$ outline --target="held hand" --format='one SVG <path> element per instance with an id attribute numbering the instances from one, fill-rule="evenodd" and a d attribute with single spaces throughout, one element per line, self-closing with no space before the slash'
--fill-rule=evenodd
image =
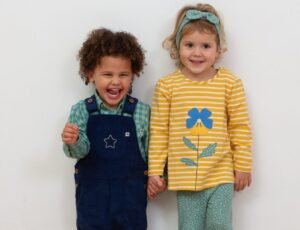
<path id="1" fill-rule="evenodd" d="M 159 176 L 150 176 L 148 179 L 148 185 L 147 192 L 148 196 L 150 199 L 154 199 L 157 195 L 158 193 L 163 192 L 166 188 L 166 184 L 164 179 Z"/>
<path id="2" fill-rule="evenodd" d="M 167 186 L 166 179 L 165 179 L 162 177 L 160 177 L 161 183 L 162 183 L 162 187 L 160 192 L 164 192 L 166 190 Z"/>
<path id="3" fill-rule="evenodd" d="M 61 133 L 62 141 L 66 144 L 72 144 L 76 143 L 78 138 L 79 132 L 78 126 L 73 124 L 67 123 L 64 128 L 62 134 Z"/>
<path id="4" fill-rule="evenodd" d="M 236 171 L 234 172 L 235 176 L 235 180 L 234 187 L 235 191 L 240 191 L 245 190 L 243 189 L 247 186 L 249 187 L 251 184 L 252 180 L 251 173 L 244 172 L 238 171 Z"/>

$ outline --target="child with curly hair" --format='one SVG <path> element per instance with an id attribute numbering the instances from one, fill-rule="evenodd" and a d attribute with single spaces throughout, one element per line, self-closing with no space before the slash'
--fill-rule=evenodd
<path id="1" fill-rule="evenodd" d="M 146 211 L 147 156 L 149 133 L 149 119 L 150 107 L 129 95 L 134 78 L 134 75 L 139 76 L 145 64 L 144 51 L 134 36 L 126 32 L 113 32 L 104 28 L 92 30 L 80 50 L 78 56 L 80 63 L 80 74 L 86 85 L 90 83 L 94 85 L 96 93 L 92 96 L 80 101 L 72 107 L 69 119 L 62 132 L 63 150 L 67 156 L 78 160 L 75 166 L 77 228 L 82 230 L 101 229 L 111 230 L 120 229 L 144 230 L 147 228 Z"/>
<path id="2" fill-rule="evenodd" d="M 251 184 L 251 175 L 252 157 L 251 148 L 252 140 L 245 93 L 241 79 L 224 68 L 216 68 L 215 64 L 219 58 L 225 51 L 223 24 L 217 11 L 209 4 L 186 5 L 178 12 L 174 32 L 164 41 L 163 45 L 170 53 L 171 57 L 177 61 L 177 69 L 172 73 L 160 79 L 157 83 L 153 99 L 150 128 L 149 167 L 148 194 L 153 199 L 163 188 L 161 180 L 166 163 L 168 164 L 168 189 L 177 191 L 177 197 L 179 224 L 179 230 L 232 230 L 231 210 L 233 190 L 240 191 Z"/>

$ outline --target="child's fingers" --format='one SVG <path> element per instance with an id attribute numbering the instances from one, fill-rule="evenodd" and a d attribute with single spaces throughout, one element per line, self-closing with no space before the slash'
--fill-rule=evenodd
<path id="1" fill-rule="evenodd" d="M 64 130 L 62 131 L 75 134 L 78 133 L 78 128 L 76 128 L 72 126 L 65 126 Z"/>
<path id="2" fill-rule="evenodd" d="M 157 182 L 157 186 L 161 189 L 163 186 L 163 182 L 160 178 Z"/>
<path id="3" fill-rule="evenodd" d="M 249 180 L 245 179 L 238 179 L 237 181 L 236 179 L 235 186 L 235 191 L 241 191 L 245 189 L 245 187 L 250 185 L 249 182 Z"/>
<path id="4" fill-rule="evenodd" d="M 78 126 L 74 124 L 68 123 L 64 126 L 67 128 L 69 128 L 75 131 L 76 130 L 78 130 Z"/>
<path id="5" fill-rule="evenodd" d="M 156 198 L 156 194 L 150 194 L 152 193 L 149 194 L 148 192 L 148 197 L 151 199 L 155 199 Z"/>
<path id="6" fill-rule="evenodd" d="M 66 144 L 74 144 L 77 140 L 78 135 L 74 134 L 71 134 L 67 132 L 63 132 L 62 135 L 62 141 Z"/>
<path id="7" fill-rule="evenodd" d="M 73 137 L 77 135 L 78 135 L 78 127 L 75 125 L 70 124 L 66 124 L 64 128 L 62 133 L 62 137 L 67 137 L 65 138 Z"/>
<path id="8" fill-rule="evenodd" d="M 148 185 L 148 189 L 153 193 L 158 193 L 159 192 L 159 188 L 156 184 L 152 183 L 149 183 Z"/>
<path id="9" fill-rule="evenodd" d="M 252 181 L 251 173 L 238 171 L 235 171 L 235 182 L 234 187 L 235 191 L 240 191 L 244 189 L 246 188 L 244 187 L 250 186 Z"/>
<path id="10" fill-rule="evenodd" d="M 164 178 L 160 178 L 160 182 L 159 186 L 160 192 L 164 191 L 166 188 L 166 182 Z"/>
<path id="11" fill-rule="evenodd" d="M 64 138 L 71 138 L 77 135 L 75 134 L 77 133 L 75 133 L 71 131 L 63 131 L 62 136 Z"/>
<path id="12" fill-rule="evenodd" d="M 155 187 L 159 187 L 159 185 L 160 181 L 158 176 L 153 176 L 151 177 L 150 177 L 148 181 L 148 185 Z"/>
<path id="13" fill-rule="evenodd" d="M 74 144 L 77 140 L 79 134 L 78 129 L 79 128 L 75 125 L 71 124 L 66 124 L 61 135 L 62 139 L 62 141 L 66 144 Z"/>
<path id="14" fill-rule="evenodd" d="M 67 133 L 63 133 L 62 136 L 62 141 L 66 144 L 74 144 L 77 140 L 77 135 Z"/>
<path id="15" fill-rule="evenodd" d="M 76 142 L 71 138 L 62 138 L 63 143 L 64 143 L 68 145 L 74 144 Z"/>
<path id="16" fill-rule="evenodd" d="M 164 191 L 165 187 L 165 180 L 159 176 L 150 176 L 148 180 L 148 187 L 147 192 L 149 197 L 152 199 L 156 197 L 158 193 Z"/>
<path id="17" fill-rule="evenodd" d="M 150 188 L 148 186 L 147 193 L 147 194 L 150 199 L 154 199 L 156 196 L 156 192 L 155 192 Z"/>
<path id="18" fill-rule="evenodd" d="M 236 191 L 240 191 L 240 186 L 241 188 L 240 183 L 240 179 L 236 178 L 235 177 L 234 190 Z"/>
<path id="19" fill-rule="evenodd" d="M 155 194 L 148 190 L 147 189 L 147 194 L 149 198 L 153 199 Z"/>
<path id="20" fill-rule="evenodd" d="M 237 192 L 241 190 L 242 188 L 242 186 L 240 182 L 239 181 L 235 183 L 235 191 L 237 191 Z"/>
<path id="21" fill-rule="evenodd" d="M 79 130 L 77 126 L 70 124 L 66 124 L 63 130 L 63 134 L 69 133 L 72 134 L 76 134 L 74 135 L 78 134 L 78 132 Z"/>

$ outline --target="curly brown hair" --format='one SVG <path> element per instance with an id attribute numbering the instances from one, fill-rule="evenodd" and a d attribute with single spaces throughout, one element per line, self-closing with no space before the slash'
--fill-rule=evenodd
<path id="1" fill-rule="evenodd" d="M 115 32 L 105 28 L 99 28 L 101 29 L 96 29 L 90 32 L 87 39 L 83 44 L 81 48 L 78 53 L 78 58 L 80 65 L 79 73 L 81 77 L 84 81 L 86 85 L 89 83 L 88 74 L 89 72 L 94 70 L 97 65 L 101 63 L 101 58 L 105 56 L 123 57 L 130 59 L 132 71 L 134 75 L 139 76 L 144 67 L 145 63 L 145 58 L 143 49 L 135 37 L 131 34 L 123 31 Z"/>

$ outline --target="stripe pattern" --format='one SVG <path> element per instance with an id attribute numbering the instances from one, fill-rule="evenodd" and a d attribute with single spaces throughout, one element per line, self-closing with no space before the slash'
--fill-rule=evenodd
<path id="1" fill-rule="evenodd" d="M 215 76 L 209 80 L 200 82 L 191 80 L 184 76 L 180 70 L 162 78 L 157 82 L 153 98 L 150 128 L 149 163 L 149 175 L 163 175 L 166 163 L 168 168 L 168 188 L 171 190 L 187 190 L 198 191 L 215 186 L 219 184 L 234 182 L 233 170 L 246 172 L 250 172 L 252 165 L 252 155 L 251 150 L 252 140 L 245 95 L 243 85 L 240 79 L 232 74 L 224 68 L 220 68 Z M 191 135 L 186 126 L 186 120 L 189 118 L 188 113 L 193 107 L 201 110 L 205 108 L 212 112 L 210 119 L 213 119 L 213 128 L 209 129 L 207 134 L 195 136 Z M 209 146 L 213 146 L 214 154 L 208 154 L 204 157 L 199 157 L 199 152 L 203 152 Z M 196 147 L 187 146 L 187 138 L 190 143 L 194 143 Z M 183 159 L 189 159 L 194 164 L 187 164 Z"/>

